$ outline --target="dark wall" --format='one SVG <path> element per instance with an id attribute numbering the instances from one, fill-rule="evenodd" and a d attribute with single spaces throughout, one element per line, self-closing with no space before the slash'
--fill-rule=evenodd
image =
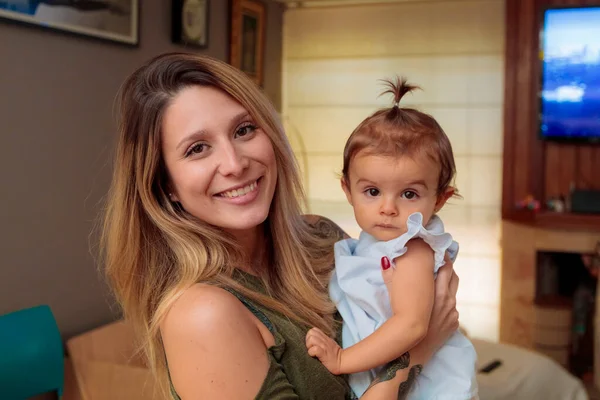
<path id="1" fill-rule="evenodd" d="M 170 44 L 170 1 L 144 1 L 141 10 L 140 47 L 132 48 L 0 21 L 0 314 L 39 304 L 50 304 L 65 338 L 114 319 L 117 313 L 99 272 L 96 261 L 97 249 L 90 247 L 90 234 L 98 218 L 102 199 L 107 190 L 111 172 L 110 160 L 115 128 L 112 108 L 116 92 L 125 77 L 146 60 L 162 52 L 186 50 L 183 46 Z M 279 109 L 281 98 L 281 60 L 283 7 L 275 3 L 268 3 L 265 66 L 265 90 Z M 209 47 L 205 50 L 188 49 L 226 60 L 228 52 L 228 1 L 216 0 L 211 2 Z"/>

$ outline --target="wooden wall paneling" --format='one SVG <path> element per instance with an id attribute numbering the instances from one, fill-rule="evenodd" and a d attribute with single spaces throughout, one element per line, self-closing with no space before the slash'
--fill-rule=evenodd
<path id="1" fill-rule="evenodd" d="M 580 186 L 585 189 L 600 190 L 600 146 L 579 147 L 578 166 L 579 173 L 578 176 L 578 187 Z"/>
<path id="2" fill-rule="evenodd" d="M 600 147 L 585 144 L 556 146 L 555 144 L 548 143 L 546 147 L 547 151 L 552 148 L 557 147 L 554 151 L 557 152 L 555 162 L 560 162 L 565 164 L 565 168 L 562 170 L 557 183 L 559 190 L 567 192 L 570 187 L 571 182 L 575 183 L 577 188 L 586 189 L 600 189 L 600 160 L 597 165 L 595 161 L 600 155 Z M 600 5 L 600 1 L 596 0 L 553 0 L 551 4 L 567 6 L 588 5 Z M 547 163 L 545 172 L 548 180 L 552 177 L 554 168 Z M 574 158 L 575 166 L 570 165 Z M 545 194 L 550 195 L 549 190 Z"/>
<path id="3" fill-rule="evenodd" d="M 535 112 L 533 108 L 531 78 L 536 59 L 532 51 L 536 41 L 534 35 L 531 22 L 534 17 L 536 1 L 517 1 L 519 8 L 518 30 L 517 71 L 515 84 L 518 91 L 514 104 L 515 122 L 515 148 L 514 169 L 515 177 L 514 184 L 513 203 L 531 193 L 530 170 L 530 153 L 532 142 L 532 133 L 533 122 L 532 118 Z"/>
<path id="4" fill-rule="evenodd" d="M 515 142 L 516 132 L 514 106 L 516 102 L 517 94 L 515 82 L 516 78 L 517 51 L 519 24 L 519 11 L 518 2 L 511 0 L 507 0 L 505 4 L 505 22 L 507 29 L 505 29 L 505 76 L 504 99 L 504 107 L 503 111 L 504 115 L 503 172 L 502 207 L 502 217 L 507 218 L 512 211 L 515 197 L 514 192 L 515 171 L 514 167 L 515 151 Z"/>
<path id="5" fill-rule="evenodd" d="M 547 142 L 545 146 L 546 159 L 544 172 L 546 185 L 545 198 L 568 194 L 572 183 L 578 188 L 585 189 L 600 189 L 600 182 L 596 185 L 596 181 L 600 181 L 599 175 L 600 173 L 600 165 L 596 165 L 594 160 L 600 156 L 600 150 L 597 146 L 593 146 L 588 144 L 566 144 Z M 600 5 L 599 0 L 545 0 L 549 5 L 562 6 Z"/>
<path id="6" fill-rule="evenodd" d="M 559 147 L 553 143 L 545 146 L 545 160 L 544 175 L 540 174 L 540 178 L 545 178 L 545 195 L 551 197 L 560 195 L 560 184 L 557 178 L 559 176 L 561 164 Z"/>
<path id="7" fill-rule="evenodd" d="M 513 215 L 515 202 L 530 194 L 544 202 L 549 197 L 568 194 L 572 181 L 580 188 L 600 189 L 600 147 L 587 144 L 564 144 L 544 141 L 538 138 L 537 128 L 539 111 L 538 93 L 540 89 L 539 30 L 541 25 L 542 11 L 546 6 L 600 5 L 600 0 L 506 0 L 505 100 L 504 113 L 504 151 L 502 212 L 504 219 Z"/>
<path id="8" fill-rule="evenodd" d="M 586 189 L 592 189 L 595 180 L 600 180 L 600 177 L 597 170 L 594 174 L 594 155 L 599 156 L 595 154 L 596 148 L 590 146 L 588 147 L 582 147 L 577 148 L 577 172 L 576 170 L 577 177 L 576 182 L 577 188 Z"/>
<path id="9" fill-rule="evenodd" d="M 595 5 L 599 4 L 598 0 L 550 0 L 549 2 L 554 5 L 567 6 L 571 6 L 590 5 Z"/>
<path id="10" fill-rule="evenodd" d="M 600 190 L 600 146 L 596 146 L 593 151 L 591 169 L 592 172 L 589 174 L 592 176 L 592 180 L 590 186 L 591 189 Z"/>
<path id="11" fill-rule="evenodd" d="M 544 201 L 544 180 L 540 176 L 540 171 L 544 171 L 545 155 L 543 143 L 539 136 L 539 123 L 540 107 L 539 94 L 541 90 L 541 67 L 540 50 L 541 46 L 539 33 L 542 20 L 542 15 L 541 11 L 546 5 L 549 0 L 536 0 L 533 15 L 531 27 L 533 38 L 530 50 L 532 54 L 531 87 L 532 87 L 529 100 L 532 105 L 530 135 L 528 135 L 531 141 L 529 155 L 529 169 L 530 193 L 537 199 Z"/>
<path id="12" fill-rule="evenodd" d="M 578 145 L 565 144 L 563 145 L 558 145 L 561 159 L 556 161 L 560 163 L 559 174 L 557 178 L 560 185 L 560 194 L 567 195 L 570 193 L 571 186 L 576 183 L 578 173 L 577 168 L 577 153 Z"/>
<path id="13" fill-rule="evenodd" d="M 590 183 L 589 181 L 590 189 L 600 190 L 600 146 L 594 146 L 591 151 L 592 155 L 589 169 L 590 169 L 588 176 L 590 177 Z"/>
<path id="14" fill-rule="evenodd" d="M 577 162 L 577 151 L 578 149 L 576 145 L 555 143 L 547 143 L 545 147 L 546 157 L 546 164 L 544 169 L 546 181 L 546 188 L 544 196 L 545 200 L 551 197 L 563 196 L 567 196 L 570 190 L 571 184 L 576 182 L 578 173 Z"/>

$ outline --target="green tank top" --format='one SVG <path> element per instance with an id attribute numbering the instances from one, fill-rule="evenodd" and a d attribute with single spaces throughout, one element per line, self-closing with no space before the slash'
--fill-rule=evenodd
<path id="1" fill-rule="evenodd" d="M 270 362 L 269 370 L 260 390 L 255 399 L 260 400 L 290 400 L 294 399 L 311 400 L 342 400 L 355 398 L 347 383 L 347 376 L 334 376 L 315 358 L 309 357 L 305 344 L 305 337 L 308 329 L 292 321 L 281 314 L 253 302 L 234 291 L 230 290 L 269 330 L 273 334 L 276 344 L 268 349 L 268 355 Z M 238 270 L 234 276 L 236 280 L 249 289 L 266 294 L 266 289 L 262 281 L 257 277 Z M 338 344 L 341 340 L 341 324 L 337 337 Z M 173 395 L 175 399 L 179 399 L 173 389 Z"/>

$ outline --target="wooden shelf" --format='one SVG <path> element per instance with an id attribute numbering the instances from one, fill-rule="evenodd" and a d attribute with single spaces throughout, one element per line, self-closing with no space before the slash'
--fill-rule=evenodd
<path id="1" fill-rule="evenodd" d="M 544 211 L 534 212 L 530 210 L 514 210 L 503 217 L 503 219 L 510 221 L 529 225 L 542 228 L 557 230 L 597 231 L 600 232 L 600 214 L 588 214 L 560 213 L 548 211 Z"/>

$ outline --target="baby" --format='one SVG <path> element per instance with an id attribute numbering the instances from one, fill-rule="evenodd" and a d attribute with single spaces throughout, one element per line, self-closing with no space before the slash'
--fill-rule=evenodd
<path id="1" fill-rule="evenodd" d="M 449 139 L 439 125 L 431 116 L 413 109 L 399 107 L 402 97 L 416 88 L 403 81 L 387 82 L 395 100 L 393 107 L 379 110 L 362 122 L 354 131 L 346 143 L 341 184 L 362 232 L 359 238 L 340 241 L 335 246 L 335 269 L 330 282 L 330 296 L 344 320 L 342 333 L 343 349 L 314 327 L 307 335 L 308 354 L 317 357 L 333 374 L 350 374 L 349 381 L 354 393 L 360 397 L 367 389 L 381 367 L 406 353 L 426 336 L 434 297 L 434 281 L 437 270 L 443 265 L 446 252 L 453 261 L 458 253 L 458 245 L 444 229 L 443 223 L 436 214 L 457 191 L 452 185 L 455 172 L 455 164 Z M 457 331 L 424 367 L 409 395 L 409 399 L 419 400 L 424 399 L 466 400 L 478 397 L 475 373 L 476 352 L 468 339 Z M 395 270 L 393 281 L 386 285 L 381 274 L 380 259 L 385 256 L 392 260 Z"/>

